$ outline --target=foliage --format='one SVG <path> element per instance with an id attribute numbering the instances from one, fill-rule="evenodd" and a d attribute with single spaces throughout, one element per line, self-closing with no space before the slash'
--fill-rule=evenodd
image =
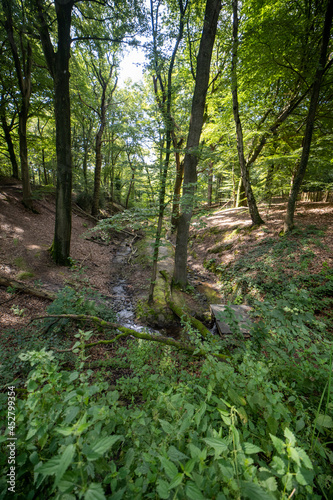
<path id="1" fill-rule="evenodd" d="M 281 378 L 277 359 L 281 354 L 269 348 L 264 354 L 256 346 L 256 342 L 248 342 L 239 353 L 235 352 L 233 365 L 218 362 L 211 357 L 203 363 L 195 361 L 169 347 L 154 346 L 135 339 L 118 349 L 116 366 L 129 368 L 129 375 L 119 378 L 111 388 L 112 373 L 83 370 L 88 358 L 84 345 L 93 332 L 79 331 L 74 349 L 78 356 L 76 370 L 70 372 L 62 369 L 52 352 L 44 350 L 30 352 L 19 357 L 34 367 L 26 383 L 26 398 L 18 397 L 17 438 L 17 462 L 20 466 L 20 475 L 17 479 L 17 494 L 24 494 L 26 498 L 61 498 L 62 494 L 69 498 L 214 498 L 287 499 L 294 490 L 298 498 L 320 498 L 323 491 L 328 499 L 331 481 L 329 461 L 333 459 L 328 443 L 332 428 L 329 373 L 332 369 L 332 355 L 322 359 L 321 377 L 328 382 L 322 393 L 312 400 L 298 392 L 298 382 Z M 216 351 L 219 341 L 213 337 L 203 342 L 189 327 L 188 334 L 198 347 Z M 312 376 L 307 357 L 305 352 L 303 374 Z M 0 438 L 5 450 L 6 434 Z M 2 478 L 1 488 L 6 486 Z M 290 365 L 286 370 L 293 373 Z"/>

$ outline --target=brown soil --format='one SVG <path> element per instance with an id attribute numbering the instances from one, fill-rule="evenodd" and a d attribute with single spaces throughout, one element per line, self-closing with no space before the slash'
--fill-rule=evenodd
<path id="1" fill-rule="evenodd" d="M 55 213 L 54 197 L 48 194 L 33 203 L 37 213 L 26 210 L 21 202 L 22 196 L 20 184 L 10 179 L 0 178 L 0 276 L 21 281 L 32 286 L 38 286 L 47 291 L 55 292 L 65 285 L 74 283 L 78 273 L 67 267 L 55 266 L 47 249 L 52 243 Z M 247 212 L 242 209 L 233 209 L 221 212 L 215 212 L 200 221 L 206 223 L 205 227 L 194 224 L 191 233 L 189 253 L 190 281 L 199 290 L 203 283 L 217 292 L 216 277 L 205 269 L 204 263 L 214 257 L 225 264 L 233 260 L 268 236 L 279 238 L 285 211 L 283 203 L 272 206 L 268 213 L 261 212 L 266 222 L 264 227 L 246 231 L 232 232 L 237 228 L 250 228 L 251 223 Z M 129 252 L 125 263 L 118 264 L 116 257 L 119 247 L 124 244 L 124 238 L 130 246 L 132 239 L 131 235 L 113 234 L 111 244 L 105 245 L 85 239 L 85 234 L 94 224 L 91 219 L 74 208 L 72 226 L 71 257 L 75 260 L 76 268 L 89 282 L 90 286 L 105 295 L 111 296 L 112 290 L 111 285 L 115 285 L 120 277 L 125 278 L 134 302 L 147 296 L 151 270 Z M 315 247 L 316 258 L 311 265 L 313 272 L 317 272 L 325 261 L 330 267 L 333 263 L 333 240 L 332 236 L 333 204 L 325 203 L 299 203 L 294 221 L 301 226 L 312 224 L 320 228 L 328 228 L 324 242 L 324 247 Z M 18 328 L 28 322 L 31 316 L 41 314 L 48 305 L 49 301 L 22 294 L 9 294 L 5 287 L 0 287 L 0 333 L 5 328 Z M 24 309 L 24 315 L 20 316 L 18 311 Z M 16 314 L 12 311 L 16 307 Z"/>

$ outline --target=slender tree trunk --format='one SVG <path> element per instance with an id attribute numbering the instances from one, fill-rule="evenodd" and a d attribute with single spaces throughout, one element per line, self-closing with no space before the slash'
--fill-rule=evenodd
<path id="1" fill-rule="evenodd" d="M 27 128 L 28 108 L 23 102 L 19 114 L 19 136 L 20 152 L 21 174 L 23 193 L 23 203 L 26 207 L 30 209 L 32 208 L 31 191 L 29 169 L 28 158 L 27 135 Z"/>
<path id="2" fill-rule="evenodd" d="M 56 134 L 57 174 L 55 232 L 52 252 L 56 263 L 61 265 L 68 264 L 68 259 L 70 255 L 71 227 L 72 195 L 72 170 L 71 137 L 70 94 L 69 85 L 70 75 L 69 70 L 70 48 L 70 37 L 71 17 L 74 0 L 70 0 L 66 2 L 58 3 L 56 0 L 56 7 L 58 26 L 58 50 L 55 56 L 54 90 L 55 94 L 54 104 L 55 110 Z"/>
<path id="3" fill-rule="evenodd" d="M 237 193 L 236 207 L 246 207 L 248 206 L 247 202 L 246 193 L 244 187 L 244 185 L 241 177 L 239 180 L 238 188 Z"/>
<path id="4" fill-rule="evenodd" d="M 7 123 L 5 108 L 5 104 L 1 102 L 0 111 L 2 128 L 3 128 L 5 139 L 12 167 L 12 176 L 17 179 L 19 179 L 19 169 L 16 157 L 14 146 L 11 135 L 11 127 Z"/>
<path id="5" fill-rule="evenodd" d="M 154 291 L 157 275 L 157 267 L 165 206 L 165 201 L 166 183 L 169 166 L 172 140 L 175 146 L 177 142 L 175 138 L 175 124 L 171 113 L 172 97 L 172 76 L 176 55 L 181 41 L 183 37 L 184 25 L 184 18 L 186 7 L 184 9 L 182 1 L 179 2 L 180 16 L 177 39 L 172 53 L 168 70 L 167 87 L 165 90 L 157 62 L 156 29 L 157 27 L 154 20 L 153 11 L 153 2 L 151 1 L 151 12 L 153 32 L 154 51 L 155 65 L 157 77 L 154 81 L 155 85 L 155 93 L 158 104 L 162 112 L 164 120 L 166 135 L 166 149 L 165 158 L 161 172 L 161 183 L 159 193 L 159 213 L 154 246 L 152 273 L 148 301 L 150 305 L 153 301 Z M 177 174 L 181 175 L 181 164 L 179 154 L 177 151 L 176 154 Z M 174 197 L 173 215 L 175 215 L 174 224 L 177 223 L 176 215 L 177 207 L 177 203 Z M 159 98 L 157 90 L 157 81 L 159 82 L 162 95 L 162 102 Z M 179 180 L 181 183 L 181 178 L 176 181 L 177 187 Z"/>
<path id="6" fill-rule="evenodd" d="M 126 198 L 125 206 L 126 210 L 128 207 L 130 195 L 134 185 L 135 177 L 135 166 L 134 168 L 131 164 L 130 166 L 132 171 L 132 174 L 129 187 Z"/>
<path id="7" fill-rule="evenodd" d="M 208 177 L 208 181 L 207 198 L 207 202 L 209 208 L 212 204 L 213 183 L 213 163 L 212 160 L 209 164 Z"/>
<path id="8" fill-rule="evenodd" d="M 181 185 L 182 186 L 184 174 L 184 161 L 178 162 L 180 163 L 176 163 L 177 168 L 176 169 L 176 177 L 174 186 L 173 203 L 172 209 L 171 226 L 171 233 L 175 232 L 177 228 L 177 222 L 179 217 L 180 211 Z"/>
<path id="9" fill-rule="evenodd" d="M 241 176 L 247 200 L 252 223 L 255 225 L 260 225 L 264 223 L 260 216 L 253 193 L 250 180 L 249 171 L 249 166 L 245 160 L 242 127 L 239 112 L 238 95 L 237 72 L 238 44 L 238 0 L 232 0 L 233 12 L 233 33 L 232 56 L 232 70 L 231 68 L 232 76 L 232 89 L 233 111 L 236 130 L 238 155 L 241 171 Z"/>
<path id="10" fill-rule="evenodd" d="M 100 187 L 101 180 L 102 158 L 102 137 L 104 129 L 105 121 L 100 127 L 96 135 L 96 144 L 95 149 L 96 155 L 95 162 L 94 183 L 94 187 L 92 208 L 91 212 L 93 216 L 97 216 L 99 209 Z"/>
<path id="11" fill-rule="evenodd" d="M 207 0 L 206 5 L 204 23 L 197 60 L 196 79 L 192 103 L 191 116 L 184 163 L 184 177 L 182 203 L 182 211 L 178 220 L 175 257 L 175 265 L 173 279 L 174 283 L 184 287 L 187 285 L 187 248 L 189 233 L 189 229 L 194 203 L 194 196 L 196 188 L 197 178 L 198 148 L 203 124 L 206 96 L 208 88 L 209 80 L 211 58 L 215 39 L 219 15 L 221 8 L 221 0 Z"/>
<path id="12" fill-rule="evenodd" d="M 32 205 L 30 181 L 28 159 L 27 134 L 27 125 L 29 104 L 31 93 L 31 77 L 32 55 L 31 47 L 29 42 L 25 42 L 21 33 L 20 37 L 21 59 L 20 57 L 18 47 L 15 40 L 12 13 L 12 5 L 10 0 L 2 0 L 3 9 L 5 14 L 5 20 L 4 24 L 7 34 L 14 62 L 16 74 L 20 91 L 19 122 L 19 137 L 20 153 L 21 173 L 23 192 L 23 203 L 27 208 L 31 209 Z"/>
<path id="13" fill-rule="evenodd" d="M 296 201 L 306 170 L 310 153 L 311 142 L 312 138 L 317 107 L 319 98 L 320 88 L 326 64 L 328 44 L 329 42 L 332 23 L 333 11 L 333 0 L 328 0 L 323 29 L 320 51 L 319 59 L 311 94 L 310 102 L 307 119 L 305 132 L 303 140 L 303 147 L 300 161 L 292 183 L 292 186 L 288 201 L 287 210 L 284 225 L 284 231 L 287 232 L 293 228 L 294 224 L 294 216 Z"/>

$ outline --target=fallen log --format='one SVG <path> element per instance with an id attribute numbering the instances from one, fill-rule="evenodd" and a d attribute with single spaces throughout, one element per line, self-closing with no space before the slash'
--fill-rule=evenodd
<path id="1" fill-rule="evenodd" d="M 198 350 L 198 347 L 185 344 L 168 337 L 152 335 L 147 333 L 140 332 L 123 326 L 117 323 L 109 322 L 101 319 L 95 316 L 68 314 L 63 314 L 61 315 L 45 315 L 33 317 L 30 322 L 41 319 L 56 318 L 70 319 L 74 321 L 90 321 L 95 323 L 104 329 L 119 330 L 121 333 L 117 335 L 112 339 L 102 340 L 84 345 L 84 348 L 90 348 L 99 345 L 104 345 L 111 344 L 122 338 L 130 336 L 140 339 L 155 342 L 182 350 L 194 356 L 204 357 L 210 355 L 221 361 L 227 362 L 230 356 L 222 354 L 206 352 L 203 348 Z M 75 343 L 71 348 L 59 351 L 60 352 L 71 352 L 73 348 L 78 343 Z"/>
<path id="2" fill-rule="evenodd" d="M 22 283 L 15 280 L 2 277 L 0 277 L 0 286 L 3 286 L 10 287 L 22 293 L 25 293 L 34 296 L 52 301 L 56 299 L 56 294 L 55 294 L 27 286 Z"/>

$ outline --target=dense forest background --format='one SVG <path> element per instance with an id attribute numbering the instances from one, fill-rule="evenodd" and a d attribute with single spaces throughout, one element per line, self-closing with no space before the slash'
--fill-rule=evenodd
<path id="1" fill-rule="evenodd" d="M 0 371 L 3 382 L 1 394 L 1 464 L 5 472 L 0 479 L 0 498 L 113 500 L 151 498 L 200 500 L 259 499 L 329 499 L 333 496 L 332 331 L 332 242 L 330 234 L 333 189 L 332 148 L 333 113 L 332 0 L 147 0 L 1 0 L 0 5 L 0 184 L 1 262 L 0 291 Z M 141 80 L 124 79 L 120 70 L 135 51 L 145 55 Z M 231 326 L 231 335 L 217 334 L 208 313 L 210 303 L 226 304 L 223 320 Z M 234 310 L 251 305 L 251 323 L 245 332 Z M 127 308 L 135 318 L 135 324 L 126 324 Z"/>

